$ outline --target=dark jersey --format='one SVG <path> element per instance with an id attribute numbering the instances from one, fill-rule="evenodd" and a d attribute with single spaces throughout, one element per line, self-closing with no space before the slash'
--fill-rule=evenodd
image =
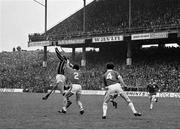
<path id="1" fill-rule="evenodd" d="M 55 49 L 55 53 L 56 51 L 57 56 L 61 62 L 63 60 L 67 61 L 67 58 L 63 55 L 61 53 L 56 47 Z"/>
<path id="2" fill-rule="evenodd" d="M 104 85 L 107 86 L 117 83 L 119 83 L 118 75 L 119 76 L 120 75 L 117 71 L 113 70 L 107 70 L 105 74 L 103 76 Z"/>
<path id="3" fill-rule="evenodd" d="M 61 74 L 64 75 L 64 66 L 66 62 L 67 61 L 59 61 L 57 68 L 57 74 Z"/>
<path id="4" fill-rule="evenodd" d="M 81 71 L 70 68 L 72 67 L 67 67 L 66 70 L 67 73 L 66 76 L 68 78 L 68 82 L 69 81 L 73 84 L 80 84 L 80 82 L 82 79 L 82 75 Z"/>
<path id="5" fill-rule="evenodd" d="M 159 88 L 157 84 L 148 84 L 147 89 L 147 91 L 151 94 L 156 94 L 158 92 Z"/>
<path id="6" fill-rule="evenodd" d="M 59 62 L 57 68 L 57 74 L 61 74 L 64 75 L 64 66 L 66 62 L 66 60 L 67 60 L 65 56 L 62 56 L 58 49 L 56 48 L 55 47 L 55 52 L 56 52 L 58 59 L 59 57 Z"/>

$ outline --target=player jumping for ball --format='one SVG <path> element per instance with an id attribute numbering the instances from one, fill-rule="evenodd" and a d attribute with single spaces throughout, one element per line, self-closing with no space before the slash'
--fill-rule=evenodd
<path id="1" fill-rule="evenodd" d="M 57 49 L 59 48 L 55 48 L 55 51 L 57 56 L 59 60 L 59 62 L 57 68 L 56 81 L 55 85 L 51 86 L 52 88 L 50 92 L 44 97 L 41 99 L 46 100 L 47 100 L 51 93 L 56 89 L 60 90 L 61 94 L 65 93 L 65 90 L 66 92 L 69 88 L 67 84 L 66 86 L 66 81 L 67 81 L 65 76 L 64 73 L 67 61 L 67 58 L 61 54 L 61 52 Z M 69 99 L 68 97 L 67 102 L 68 102 L 66 107 L 69 107 L 72 103 Z"/>
<path id="2" fill-rule="evenodd" d="M 156 94 L 158 93 L 156 92 L 160 92 L 160 90 L 158 86 L 153 80 L 154 79 L 151 79 L 149 84 L 147 86 L 147 90 L 149 94 L 150 104 L 150 110 L 154 109 L 153 108 L 153 106 L 154 102 L 158 102 L 158 98 Z"/>
<path id="3" fill-rule="evenodd" d="M 113 99 L 115 94 L 116 96 L 116 93 L 120 94 L 120 95 L 128 104 L 130 108 L 135 116 L 141 116 L 142 114 L 136 111 L 132 102 L 125 92 L 123 91 L 122 86 L 126 87 L 126 86 L 121 76 L 118 72 L 114 70 L 114 64 L 112 63 L 108 63 L 106 66 L 107 70 L 103 76 L 103 79 L 105 87 L 107 90 L 107 91 L 104 98 L 103 105 L 103 114 L 102 119 L 106 119 L 107 112 L 108 106 L 108 102 Z"/>
<path id="4" fill-rule="evenodd" d="M 79 65 L 73 65 L 73 67 L 72 69 L 69 65 L 69 60 L 67 60 L 67 67 L 66 69 L 68 81 L 71 82 L 71 87 L 64 95 L 65 98 L 62 110 L 58 111 L 61 113 L 64 113 L 65 114 L 67 110 L 67 106 L 66 108 L 68 101 L 67 103 L 67 98 L 72 97 L 70 96 L 75 95 L 76 97 L 76 102 L 79 107 L 81 116 L 84 112 L 83 106 L 80 100 L 81 95 L 82 87 L 80 84 L 80 83 L 82 76 L 81 71 L 79 69 Z"/>

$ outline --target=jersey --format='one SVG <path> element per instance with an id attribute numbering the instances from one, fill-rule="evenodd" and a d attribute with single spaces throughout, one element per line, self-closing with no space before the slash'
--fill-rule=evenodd
<path id="1" fill-rule="evenodd" d="M 55 47 L 55 52 L 56 52 L 58 59 L 59 57 L 59 62 L 57 68 L 57 74 L 61 74 L 64 75 L 64 66 L 66 62 L 67 58 L 66 60 L 66 57 L 61 55 L 60 51 L 56 48 Z"/>
<path id="2" fill-rule="evenodd" d="M 159 89 L 158 85 L 156 84 L 148 84 L 147 89 L 147 91 L 151 94 L 156 94 Z"/>
<path id="3" fill-rule="evenodd" d="M 57 69 L 57 74 L 61 74 L 64 75 L 64 66 L 66 62 L 67 61 L 62 60 L 64 61 L 60 61 L 58 64 Z"/>
<path id="4" fill-rule="evenodd" d="M 66 75 L 67 79 L 68 77 L 68 81 L 69 81 L 73 84 L 80 84 L 81 78 L 82 80 L 82 75 L 81 71 L 70 68 L 72 67 L 67 67 L 66 70 L 67 74 L 66 72 L 67 77 Z"/>
<path id="5" fill-rule="evenodd" d="M 120 75 L 117 71 L 113 70 L 107 70 L 105 74 L 103 76 L 104 85 L 107 86 L 114 84 L 119 83 L 118 75 L 119 76 Z"/>

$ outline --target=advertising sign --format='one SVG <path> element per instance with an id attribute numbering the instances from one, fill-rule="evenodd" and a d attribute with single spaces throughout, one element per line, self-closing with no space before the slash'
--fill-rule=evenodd
<path id="1" fill-rule="evenodd" d="M 28 47 L 41 46 L 49 46 L 53 43 L 49 41 L 38 41 L 36 42 L 30 42 L 28 43 Z"/>
<path id="2" fill-rule="evenodd" d="M 168 38 L 168 33 L 166 32 L 160 32 L 156 33 L 150 33 L 136 34 L 131 35 L 131 40 L 139 40 L 152 39 Z"/>
<path id="3" fill-rule="evenodd" d="M 75 44 L 81 44 L 85 43 L 85 39 L 70 39 L 68 40 L 60 40 L 58 41 L 58 45 L 62 45 Z"/>
<path id="4" fill-rule="evenodd" d="M 92 42 L 95 43 L 108 42 L 119 41 L 123 41 L 123 36 L 121 35 L 118 35 L 114 36 L 108 36 L 100 37 L 96 37 L 92 38 Z"/>

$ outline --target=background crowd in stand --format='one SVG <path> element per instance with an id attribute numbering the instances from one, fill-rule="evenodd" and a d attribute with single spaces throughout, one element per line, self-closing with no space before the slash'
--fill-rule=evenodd
<path id="1" fill-rule="evenodd" d="M 104 34 L 105 35 L 109 34 L 124 33 L 129 33 L 129 5 L 128 0 L 99 0 L 98 2 L 94 1 L 86 6 L 86 33 L 83 32 L 83 9 L 81 9 L 74 14 L 69 17 L 52 28 L 47 32 L 48 37 L 47 38 L 51 40 L 66 39 L 77 37 L 87 36 L 95 36 Z M 152 31 L 156 31 L 165 29 L 166 30 L 173 28 L 180 28 L 180 0 L 132 0 L 131 7 L 132 7 L 131 12 L 131 31 L 135 32 L 144 31 L 142 32 Z M 34 40 L 40 40 L 45 39 L 44 35 L 35 34 L 29 39 Z"/>
<path id="2" fill-rule="evenodd" d="M 169 92 L 180 92 L 180 48 L 165 48 L 160 50 L 156 48 L 150 48 L 148 49 L 143 49 L 138 51 L 134 53 L 134 57 L 133 60 L 134 62 L 132 66 L 126 66 L 124 61 L 115 60 L 114 62 L 117 69 L 123 77 L 125 82 L 129 87 L 127 90 L 135 90 L 144 91 L 146 86 L 149 82 L 150 79 L 154 79 L 157 83 L 162 91 Z M 8 52 L 4 52 L 0 53 L 0 88 L 21 88 L 26 89 L 31 92 L 44 92 L 48 89 L 50 84 L 54 82 L 56 73 L 56 67 L 58 62 L 58 58 L 57 58 L 55 53 L 48 52 L 48 68 L 42 68 L 43 55 L 43 51 L 38 50 L 36 51 L 24 51 Z M 82 83 L 83 89 L 100 90 L 102 86 L 102 74 L 105 72 L 106 68 L 107 59 L 103 58 L 104 57 L 99 57 L 100 60 L 93 61 L 94 54 L 95 55 L 99 56 L 98 52 L 92 52 L 87 53 L 88 60 L 86 70 L 82 69 L 83 73 L 83 78 Z M 80 55 L 77 54 L 75 59 L 80 59 Z M 75 63 L 79 63 L 79 60 Z"/>
<path id="3" fill-rule="evenodd" d="M 132 8 L 131 19 L 131 30 L 143 30 L 145 31 L 152 30 L 156 31 L 168 27 L 180 27 L 180 1 L 178 0 L 132 0 L 131 6 Z M 129 27 L 129 5 L 128 0 L 105 0 L 97 2 L 93 2 L 86 7 L 86 35 L 94 35 L 110 33 L 126 33 Z M 73 36 L 82 36 L 83 24 L 83 8 L 81 10 L 74 14 L 57 25 L 48 31 L 49 36 L 53 39 L 60 38 L 58 39 L 65 38 L 71 38 Z M 64 38 L 63 34 L 67 34 Z"/>

